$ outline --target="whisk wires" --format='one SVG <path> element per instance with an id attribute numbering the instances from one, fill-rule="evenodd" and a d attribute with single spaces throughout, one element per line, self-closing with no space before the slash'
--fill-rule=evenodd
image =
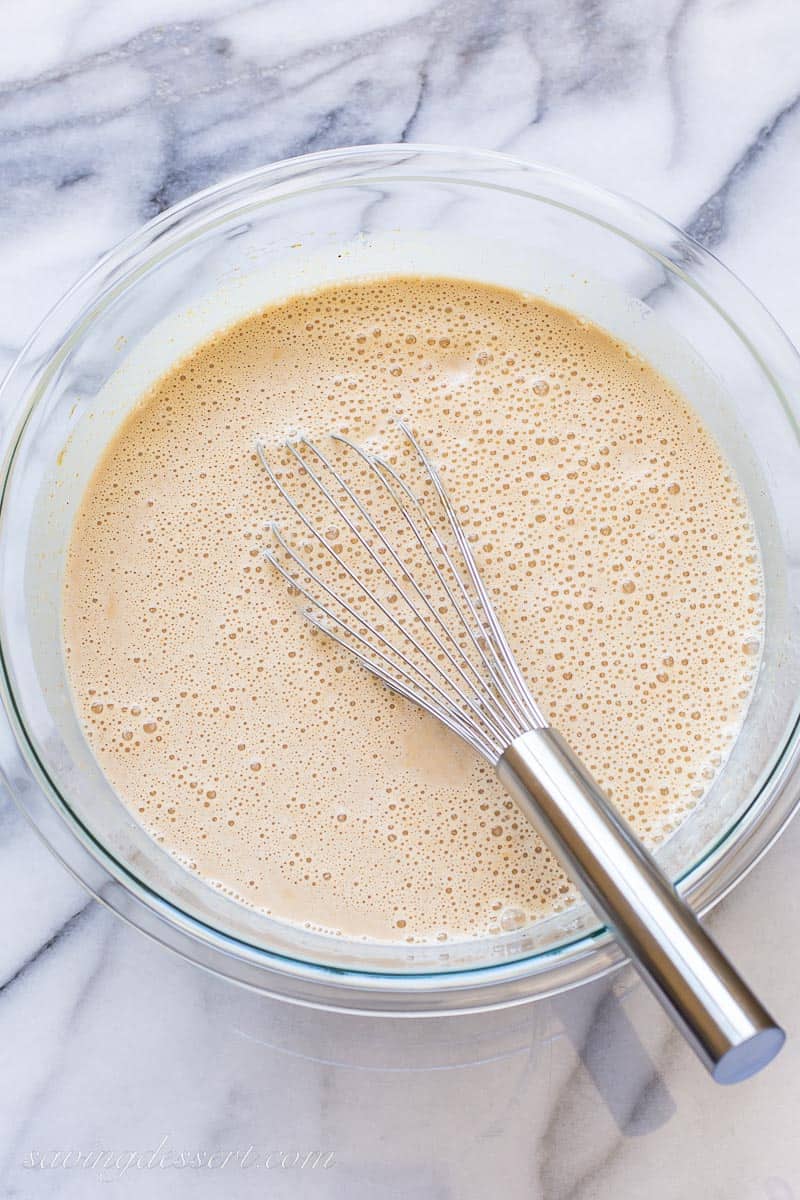
<path id="1" fill-rule="evenodd" d="M 478 568 L 470 539 L 434 464 L 409 425 L 401 419 L 397 426 L 410 448 L 416 486 L 385 458 L 368 451 L 341 434 L 330 434 L 330 454 L 303 436 L 284 445 L 286 470 L 273 468 L 262 442 L 255 447 L 261 464 L 289 511 L 296 534 L 292 538 L 276 520 L 270 524 L 274 545 L 264 550 L 264 557 L 308 603 L 303 615 L 317 629 L 350 652 L 368 670 L 391 689 L 428 711 L 494 765 L 511 742 L 527 730 L 547 725 L 525 683 Z"/>

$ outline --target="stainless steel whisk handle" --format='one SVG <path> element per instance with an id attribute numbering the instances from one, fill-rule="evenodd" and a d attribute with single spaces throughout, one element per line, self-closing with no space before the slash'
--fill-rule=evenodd
<path id="1" fill-rule="evenodd" d="M 597 913 L 608 923 L 654 994 L 717 1082 L 734 1084 L 763 1068 L 780 1051 L 786 1036 L 706 932 L 689 906 L 683 901 L 560 735 L 550 728 L 532 730 L 517 738 L 500 757 L 496 770 L 505 787 L 573 877 Z"/>

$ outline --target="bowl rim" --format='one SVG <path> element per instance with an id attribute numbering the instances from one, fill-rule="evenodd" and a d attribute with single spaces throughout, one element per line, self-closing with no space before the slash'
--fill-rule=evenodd
<path id="1" fill-rule="evenodd" d="M 393 1009 L 392 995 L 400 992 L 409 1012 L 423 1012 L 437 993 L 460 995 L 457 1010 L 520 1002 L 532 998 L 530 986 L 524 995 L 486 1002 L 487 991 L 537 981 L 535 995 L 548 995 L 606 973 L 627 960 L 604 926 L 523 957 L 461 969 L 403 973 L 328 966 L 253 945 L 212 927 L 151 889 L 99 842 L 72 810 L 40 761 L 16 703 L 5 647 L 0 636 L 0 692 L 19 759 L 60 822 L 72 846 L 53 844 L 63 840 L 25 789 L 14 786 L 17 771 L 0 761 L 0 769 L 14 798 L 54 854 L 90 892 L 124 919 L 196 962 L 198 943 L 224 959 L 249 961 L 273 980 L 276 995 L 302 1003 L 320 1003 L 286 992 L 287 978 L 300 986 L 321 981 L 339 996 L 329 1001 L 332 1007 L 350 1008 L 347 997 L 356 997 L 355 1010 L 364 1012 L 364 993 L 373 993 L 376 1011 Z M 42 395 L 42 384 L 56 359 L 79 334 L 113 283 L 123 286 L 139 253 L 152 253 L 153 243 L 178 224 L 190 238 L 183 219 L 196 215 L 200 223 L 253 182 L 263 183 L 265 191 L 288 171 L 299 184 L 305 172 L 329 164 L 430 156 L 483 167 L 488 164 L 564 186 L 572 196 L 603 203 L 617 211 L 621 220 L 651 222 L 724 278 L 760 315 L 789 352 L 796 370 L 800 361 L 783 330 L 745 284 L 699 243 L 649 207 L 560 170 L 494 151 L 426 143 L 379 143 L 319 151 L 283 159 L 230 177 L 186 197 L 128 235 L 98 259 L 46 313 L 12 363 L 0 387 L 0 404 L 12 389 L 42 337 L 64 316 L 72 302 L 86 298 L 78 314 L 51 353 L 21 381 L 20 394 L 0 440 L 1 479 L 0 519 L 11 470 L 28 419 Z M 786 791 L 800 754 L 800 723 L 795 723 L 770 772 L 739 816 L 700 858 L 682 873 L 679 888 L 702 914 L 715 905 L 753 868 L 785 828 L 800 803 L 800 795 L 777 813 L 774 801 L 766 811 L 754 812 L 766 787 L 771 784 L 773 801 Z M 689 278 L 690 282 L 730 325 L 764 369 L 788 413 L 792 414 L 775 374 L 739 326 L 715 299 Z M 576 204 L 564 206 L 654 254 L 654 249 L 613 223 L 601 221 Z M 89 863 L 106 873 L 101 887 L 86 879 Z M 552 204 L 558 201 L 525 188 L 525 196 Z M 235 978 L 223 963 L 198 963 Z M 677 264 L 656 254 L 664 266 L 676 271 Z M 436 1012 L 456 1011 L 438 999 Z M 164 937 L 163 922 L 181 938 Z M 120 889 L 138 902 L 131 910 Z M 252 985 L 270 992 L 270 979 Z M 709 886 L 709 874 L 720 873 L 716 886 Z M 753 847 L 751 834 L 756 827 L 762 834 Z M 98 292 L 94 284 L 103 277 L 107 286 Z M 287 195 L 309 190 L 300 186 Z"/>

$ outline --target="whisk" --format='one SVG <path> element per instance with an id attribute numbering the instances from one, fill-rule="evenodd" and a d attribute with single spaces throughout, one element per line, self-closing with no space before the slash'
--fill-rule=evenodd
<path id="1" fill-rule="evenodd" d="M 257 444 L 258 458 L 301 533 L 300 543 L 272 522 L 273 544 L 264 557 L 307 602 L 304 616 L 390 688 L 435 717 L 492 764 L 504 786 L 572 876 L 599 917 L 610 927 L 656 997 L 718 1083 L 734 1083 L 756 1073 L 778 1053 L 786 1036 L 731 965 L 559 733 L 547 721 L 530 692 L 497 615 L 465 528 L 435 466 L 408 423 L 398 420 L 415 480 L 388 461 L 340 434 L 331 434 L 330 452 L 302 436 L 282 448 L 289 471 L 272 467 L 263 444 Z"/>

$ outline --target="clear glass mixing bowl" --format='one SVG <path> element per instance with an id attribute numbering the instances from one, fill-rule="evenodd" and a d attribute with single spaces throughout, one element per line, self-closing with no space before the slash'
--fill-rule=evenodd
<path id="1" fill-rule="evenodd" d="M 798 800 L 798 741 L 800 550 L 800 453 L 796 415 L 800 362 L 779 328 L 744 286 L 703 249 L 658 216 L 631 202 L 560 173 L 491 153 L 421 146 L 371 146 L 314 154 L 257 170 L 192 197 L 151 222 L 100 261 L 50 313 L 20 355 L 2 387 L 2 410 L 6 417 L 0 521 L 0 654 L 8 725 L 0 736 L 0 764 L 12 792 L 50 847 L 84 884 L 119 915 L 199 964 L 257 989 L 300 1002 L 364 1011 L 409 1014 L 498 1006 L 545 995 L 599 975 L 623 959 L 607 932 L 584 906 L 512 934 L 427 947 L 356 943 L 280 925 L 220 894 L 189 873 L 148 837 L 116 797 L 88 751 L 70 699 L 60 638 L 60 589 L 67 538 L 80 493 L 111 434 L 150 381 L 207 334 L 273 299 L 325 282 L 397 271 L 457 275 L 513 286 L 572 308 L 635 345 L 684 391 L 712 430 L 748 492 L 758 530 L 767 588 L 766 632 L 758 684 L 739 738 L 713 789 L 659 851 L 660 860 L 698 910 L 709 908 L 752 866 L 785 824 Z"/>

